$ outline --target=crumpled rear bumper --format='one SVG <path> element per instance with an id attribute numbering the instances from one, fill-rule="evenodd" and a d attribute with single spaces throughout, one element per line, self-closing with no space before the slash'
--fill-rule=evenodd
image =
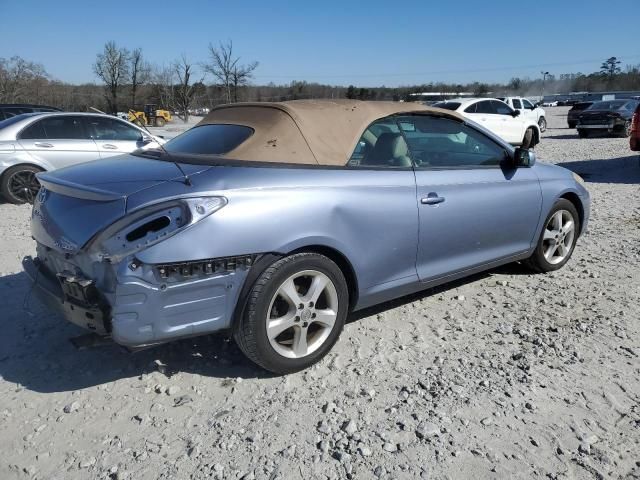
<path id="1" fill-rule="evenodd" d="M 97 334 L 107 336 L 111 329 L 108 304 L 95 302 L 82 302 L 70 296 L 65 294 L 61 281 L 37 258 L 33 259 L 31 256 L 23 258 L 23 269 L 33 283 L 33 294 L 48 308 L 64 316 L 68 321 Z"/>
<path id="2" fill-rule="evenodd" d="M 34 294 L 44 305 L 60 314 L 70 322 L 101 335 L 110 335 L 116 343 L 129 347 L 139 347 L 161 343 L 186 337 L 216 332 L 230 327 L 238 298 L 249 269 L 241 268 L 231 271 L 215 272 L 209 275 L 180 278 L 179 281 L 168 281 L 152 282 L 143 272 L 154 267 L 142 264 L 132 271 L 127 264 L 115 266 L 115 282 L 110 289 L 99 289 L 100 302 L 81 304 L 64 292 L 59 277 L 48 265 L 56 265 L 54 260 L 45 263 L 42 259 L 27 257 L 23 261 L 23 268 L 32 281 Z"/>

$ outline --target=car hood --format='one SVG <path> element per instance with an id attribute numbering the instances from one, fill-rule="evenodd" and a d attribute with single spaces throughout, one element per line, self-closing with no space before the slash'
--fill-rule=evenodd
<path id="1" fill-rule="evenodd" d="M 131 196 L 162 185 L 176 185 L 174 191 L 187 192 L 192 188 L 185 184 L 184 178 L 179 169 L 174 163 L 131 155 L 123 155 L 111 159 L 99 160 L 49 172 L 37 174 L 42 187 L 34 203 L 31 224 L 32 235 L 38 242 L 62 252 L 72 254 L 76 252 L 92 238 L 95 234 L 125 215 L 130 209 L 129 200 Z M 182 169 L 189 177 L 191 182 L 210 167 L 201 165 L 179 164 Z"/>

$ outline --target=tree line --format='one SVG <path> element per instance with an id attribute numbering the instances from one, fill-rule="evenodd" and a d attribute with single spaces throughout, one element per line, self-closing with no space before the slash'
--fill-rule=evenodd
<path id="1" fill-rule="evenodd" d="M 153 103 L 177 113 L 186 122 L 193 109 L 241 101 L 278 101 L 314 98 L 347 98 L 367 100 L 413 100 L 412 93 L 440 91 L 453 93 L 470 92 L 478 96 L 492 95 L 496 96 L 509 95 L 538 96 L 542 94 L 565 93 L 573 91 L 640 90 L 640 65 L 628 65 L 623 68 L 615 56 L 604 61 L 599 71 L 586 74 L 581 73 L 547 74 L 540 78 L 515 77 L 505 83 L 470 82 L 466 83 L 425 83 L 408 86 L 390 87 L 339 86 L 308 82 L 301 80 L 279 85 L 274 84 L 256 85 L 252 83 L 254 71 L 259 66 L 257 61 L 243 63 L 233 50 L 233 44 L 230 40 L 216 45 L 209 44 L 208 57 L 204 62 L 196 62 L 183 55 L 167 65 L 155 65 L 148 62 L 140 48 L 129 50 L 112 41 L 105 44 L 103 50 L 96 55 L 93 71 L 101 85 L 91 83 L 76 85 L 53 79 L 40 64 L 18 57 L 0 58 L 0 103 L 31 103 L 51 105 L 70 111 L 84 111 L 92 107 L 112 113 L 140 108 L 144 104 Z"/>

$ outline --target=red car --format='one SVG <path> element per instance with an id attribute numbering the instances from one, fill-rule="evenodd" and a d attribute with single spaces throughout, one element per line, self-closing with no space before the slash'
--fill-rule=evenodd
<path id="1" fill-rule="evenodd" d="M 630 147 L 632 151 L 640 151 L 640 103 L 634 113 L 632 119 L 630 134 Z"/>

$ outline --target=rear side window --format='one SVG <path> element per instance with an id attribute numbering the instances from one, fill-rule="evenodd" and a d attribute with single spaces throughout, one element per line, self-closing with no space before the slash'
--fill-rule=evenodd
<path id="1" fill-rule="evenodd" d="M 487 100 L 479 102 L 475 104 L 476 108 L 475 113 L 486 114 L 496 114 L 497 112 L 492 104 L 498 102 L 494 102 Z"/>
<path id="2" fill-rule="evenodd" d="M 69 116 L 60 116 L 58 117 L 47 117 L 37 121 L 22 131 L 20 135 L 20 139 L 73 139 L 77 140 L 84 139 L 89 139 L 85 132 L 81 117 Z"/>
<path id="3" fill-rule="evenodd" d="M 206 125 L 196 126 L 171 140 L 164 145 L 164 149 L 172 153 L 198 154 L 221 155 L 228 153 L 236 148 L 245 141 L 253 134 L 254 130 L 249 127 L 241 125 L 225 124 L 208 124 Z"/>
<path id="4" fill-rule="evenodd" d="M 522 107 L 521 101 L 518 99 L 513 99 L 513 107 L 516 109 L 521 109 Z"/>
<path id="5" fill-rule="evenodd" d="M 454 111 L 458 109 L 461 105 L 459 102 L 438 102 L 433 105 L 433 107 L 441 108 Z"/>

